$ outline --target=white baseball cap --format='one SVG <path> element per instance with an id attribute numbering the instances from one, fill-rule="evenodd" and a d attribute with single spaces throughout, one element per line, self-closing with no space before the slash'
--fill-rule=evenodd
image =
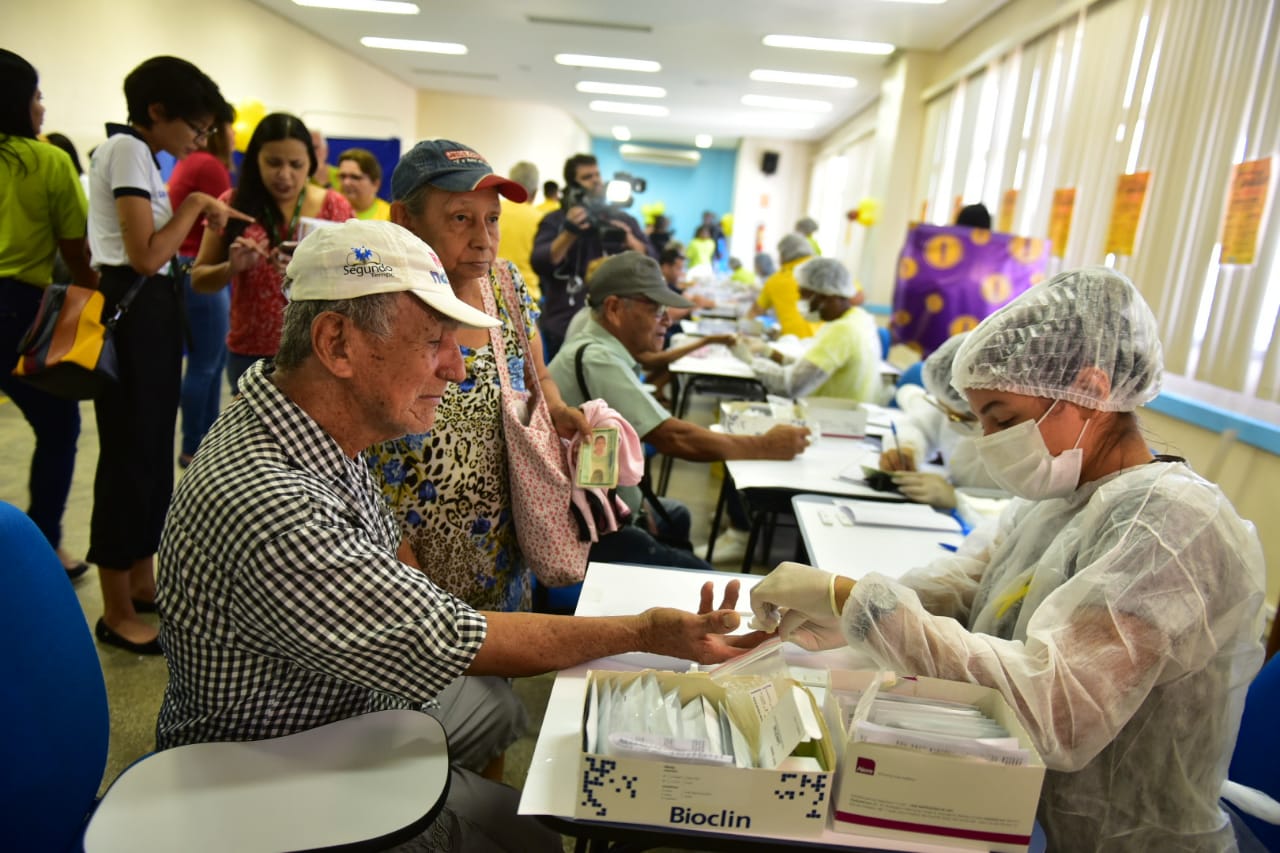
<path id="1" fill-rule="evenodd" d="M 350 219 L 336 226 L 320 228 L 307 235 L 298 245 L 286 270 L 286 294 L 290 301 L 342 300 L 383 293 L 408 292 L 436 311 L 469 328 L 491 328 L 500 325 L 500 321 L 458 299 L 434 250 L 410 231 L 392 222 Z"/>

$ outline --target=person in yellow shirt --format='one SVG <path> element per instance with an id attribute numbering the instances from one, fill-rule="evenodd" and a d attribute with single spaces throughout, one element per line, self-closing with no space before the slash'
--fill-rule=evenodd
<path id="1" fill-rule="evenodd" d="M 543 185 L 544 201 L 534 207 L 535 209 L 545 214 L 560 209 L 559 184 L 553 180 L 547 180 Z"/>
<path id="2" fill-rule="evenodd" d="M 358 219 L 390 221 L 390 204 L 377 196 L 382 174 L 380 163 L 371 152 L 361 147 L 344 150 L 339 157 L 338 176 L 340 190 L 350 203 Z"/>
<path id="3" fill-rule="evenodd" d="M 796 278 L 796 268 L 812 257 L 812 249 L 806 238 L 799 234 L 792 233 L 784 236 L 778 243 L 778 253 L 782 267 L 767 279 L 751 313 L 754 317 L 773 309 L 779 323 L 781 334 L 792 334 L 802 339 L 814 335 L 814 326 L 803 317 L 800 305 L 800 286 Z"/>
<path id="4" fill-rule="evenodd" d="M 534 241 L 539 225 L 545 213 L 532 203 L 538 184 L 539 175 L 537 167 L 529 161 L 519 161 L 509 171 L 510 179 L 524 187 L 528 194 L 526 202 L 517 203 L 501 197 L 500 232 L 497 254 L 499 258 L 508 260 L 515 264 L 535 304 L 541 302 L 540 280 L 530 264 Z"/>

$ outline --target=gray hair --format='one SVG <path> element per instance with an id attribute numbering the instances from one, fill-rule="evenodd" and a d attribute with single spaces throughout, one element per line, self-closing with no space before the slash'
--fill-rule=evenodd
<path id="1" fill-rule="evenodd" d="M 286 304 L 283 314 L 283 324 L 280 345 L 274 361 L 276 367 L 285 370 L 297 368 L 313 353 L 311 331 L 315 318 L 329 311 L 347 317 L 362 331 L 386 341 L 391 335 L 394 318 L 398 310 L 396 293 L 380 293 L 342 300 L 321 300 L 291 301 Z"/>
<path id="2" fill-rule="evenodd" d="M 407 212 L 415 219 L 421 216 L 425 209 L 429 195 L 434 188 L 429 184 L 424 182 L 400 200 Z"/>
<path id="3" fill-rule="evenodd" d="M 535 196 L 539 183 L 539 172 L 536 165 L 528 161 L 520 161 L 511 167 L 508 175 L 509 179 L 523 186 L 531 199 Z"/>

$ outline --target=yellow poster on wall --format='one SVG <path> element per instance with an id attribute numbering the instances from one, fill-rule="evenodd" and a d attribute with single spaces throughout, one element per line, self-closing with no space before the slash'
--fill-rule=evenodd
<path id="1" fill-rule="evenodd" d="M 1060 258 L 1065 256 L 1074 208 L 1076 188 L 1061 188 L 1054 190 L 1048 230 L 1048 236 L 1052 244 L 1052 254 Z"/>
<path id="2" fill-rule="evenodd" d="M 1234 165 L 1232 172 L 1231 190 L 1222 232 L 1220 264 L 1246 265 L 1255 263 L 1258 232 L 1265 209 L 1269 187 L 1271 157 Z"/>
<path id="3" fill-rule="evenodd" d="M 1012 233 L 1014 218 L 1019 191 L 1015 189 L 1009 189 L 1003 193 L 1001 201 L 996 230 L 1002 233 Z"/>
<path id="4" fill-rule="evenodd" d="M 1104 251 L 1109 254 L 1132 255 L 1149 182 L 1150 172 L 1138 172 L 1119 176 L 1116 193 Z"/>

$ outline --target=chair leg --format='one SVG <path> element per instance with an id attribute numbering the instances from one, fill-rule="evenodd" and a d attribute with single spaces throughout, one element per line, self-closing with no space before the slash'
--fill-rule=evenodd
<path id="1" fill-rule="evenodd" d="M 705 560 L 711 562 L 715 543 L 723 516 L 724 511 L 728 498 L 728 490 L 732 488 L 731 479 L 726 472 L 723 478 L 708 538 Z"/>

